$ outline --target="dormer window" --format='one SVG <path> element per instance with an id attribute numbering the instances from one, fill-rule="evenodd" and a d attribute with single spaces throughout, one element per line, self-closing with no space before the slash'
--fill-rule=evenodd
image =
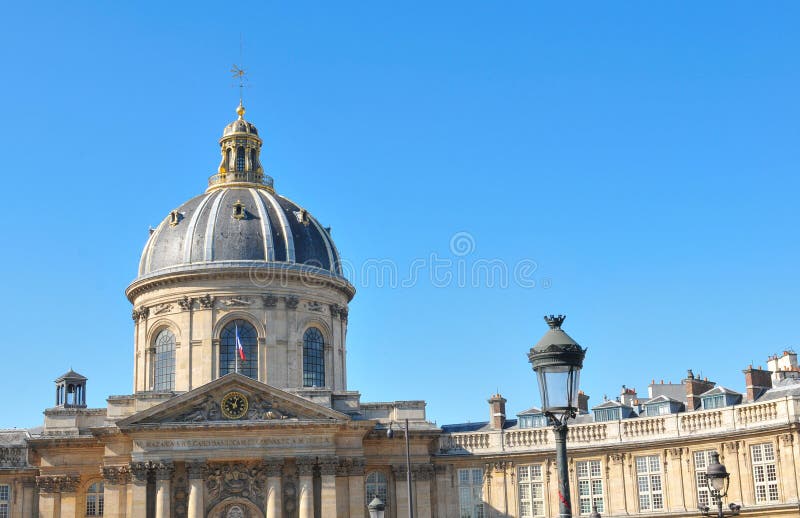
<path id="1" fill-rule="evenodd" d="M 706 397 L 701 400 L 703 409 L 712 409 L 721 408 L 726 407 L 725 396 L 721 394 Z"/>
<path id="2" fill-rule="evenodd" d="M 169 217 L 169 225 L 174 227 L 175 226 L 180 222 L 181 217 L 180 213 L 176 210 L 174 210 L 170 212 Z"/>
<path id="3" fill-rule="evenodd" d="M 521 415 L 518 417 L 519 421 L 519 428 L 539 428 L 547 426 L 547 418 L 542 414 L 535 414 L 533 415 Z"/>
<path id="4" fill-rule="evenodd" d="M 241 220 L 245 218 L 245 207 L 243 203 L 238 199 L 237 202 L 233 204 L 233 219 Z"/>
<path id="5" fill-rule="evenodd" d="M 595 421 L 598 422 L 617 420 L 621 419 L 621 410 L 618 406 L 617 408 L 607 408 L 594 410 Z"/>

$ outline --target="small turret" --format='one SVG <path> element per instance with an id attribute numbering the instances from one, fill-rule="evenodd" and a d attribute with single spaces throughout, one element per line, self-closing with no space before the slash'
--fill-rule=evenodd
<path id="1" fill-rule="evenodd" d="M 65 408 L 86 408 L 86 386 L 87 378 L 70 369 L 69 371 L 55 380 L 56 386 L 56 407 Z"/>

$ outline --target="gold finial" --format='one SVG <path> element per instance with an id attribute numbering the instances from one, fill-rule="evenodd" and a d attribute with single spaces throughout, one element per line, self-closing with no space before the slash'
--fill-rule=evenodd
<path id="1" fill-rule="evenodd" d="M 245 114 L 245 109 L 240 99 L 240 102 L 236 110 L 236 112 L 238 115 L 239 120 L 243 119 L 243 115 Z"/>

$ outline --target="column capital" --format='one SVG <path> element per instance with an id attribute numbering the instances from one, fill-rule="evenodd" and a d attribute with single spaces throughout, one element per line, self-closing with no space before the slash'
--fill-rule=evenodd
<path id="1" fill-rule="evenodd" d="M 297 471 L 299 476 L 309 476 L 313 475 L 313 470 L 316 464 L 316 459 L 313 457 L 297 457 L 296 460 Z"/>
<path id="2" fill-rule="evenodd" d="M 24 488 L 25 487 L 35 487 L 36 485 L 36 477 L 34 476 L 26 476 L 21 478 L 21 482 Z"/>
<path id="3" fill-rule="evenodd" d="M 405 478 L 407 470 L 407 468 L 405 464 L 401 464 L 397 465 L 391 465 L 391 469 L 393 473 L 396 478 L 402 477 Z"/>
<path id="4" fill-rule="evenodd" d="M 412 471 L 413 471 L 415 480 L 426 481 L 430 481 L 433 477 L 434 469 L 432 465 L 426 464 L 421 464 L 419 465 L 413 466 Z"/>
<path id="5" fill-rule="evenodd" d="M 339 459 L 335 456 L 327 456 L 320 459 L 320 469 L 321 475 L 335 475 L 337 468 L 339 464 Z"/>
<path id="6" fill-rule="evenodd" d="M 161 461 L 154 465 L 156 479 L 160 481 L 167 480 L 171 480 L 174 469 L 174 464 L 170 461 Z"/>
<path id="7" fill-rule="evenodd" d="M 281 477 L 283 469 L 284 464 L 282 459 L 264 459 L 262 463 L 267 477 Z"/>
<path id="8" fill-rule="evenodd" d="M 131 462 L 129 465 L 129 469 L 134 481 L 138 483 L 146 483 L 153 468 L 153 463 L 148 461 L 146 462 Z"/>
<path id="9" fill-rule="evenodd" d="M 448 470 L 448 465 L 442 464 L 435 464 L 433 467 L 436 474 L 437 475 L 446 475 Z"/>
<path id="10" fill-rule="evenodd" d="M 36 476 L 36 484 L 38 488 L 41 493 L 56 493 L 60 492 L 60 488 L 59 477 L 55 476 Z"/>
<path id="11" fill-rule="evenodd" d="M 102 466 L 102 472 L 105 484 L 110 485 L 127 485 L 131 478 L 131 473 L 129 467 L 125 465 L 119 466 Z"/>
<path id="12" fill-rule="evenodd" d="M 207 466 L 205 459 L 193 459 L 186 462 L 186 470 L 188 477 L 188 479 L 192 480 L 203 479 L 204 477 Z"/>

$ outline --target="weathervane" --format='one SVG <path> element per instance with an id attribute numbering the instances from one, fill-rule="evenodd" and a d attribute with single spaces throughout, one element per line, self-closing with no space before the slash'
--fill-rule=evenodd
<path id="1" fill-rule="evenodd" d="M 242 104 L 244 83 L 246 79 L 246 73 L 245 69 L 238 65 L 234 64 L 230 70 L 234 79 L 238 79 L 239 83 L 240 97 L 240 104 Z"/>

